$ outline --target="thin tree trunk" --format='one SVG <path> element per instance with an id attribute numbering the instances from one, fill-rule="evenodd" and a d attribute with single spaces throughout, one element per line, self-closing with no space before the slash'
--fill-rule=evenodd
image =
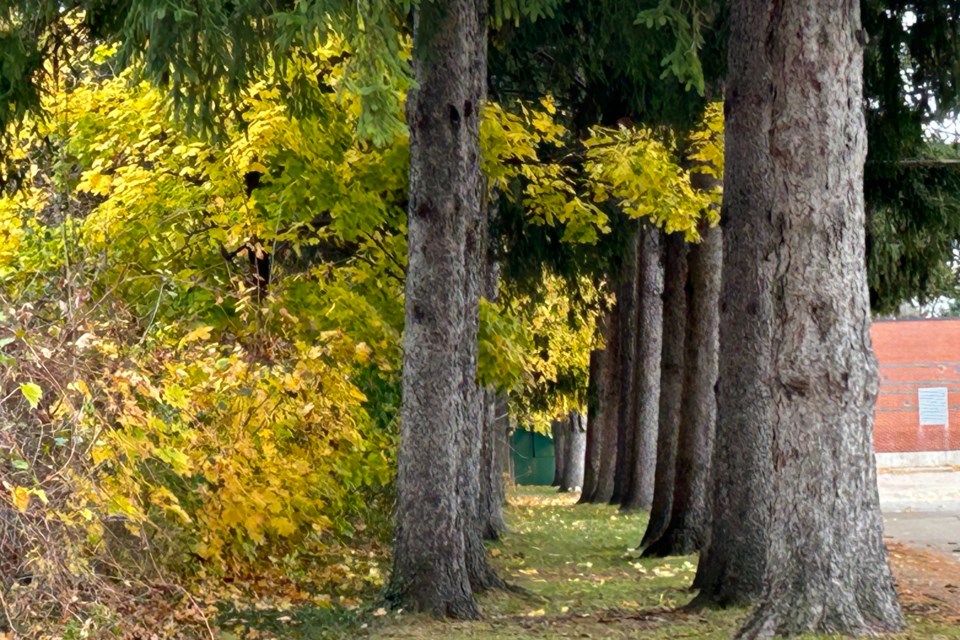
<path id="1" fill-rule="evenodd" d="M 560 487 L 560 492 L 578 491 L 582 488 L 583 481 L 587 432 L 586 417 L 578 411 L 571 411 L 568 420 L 569 427 L 565 452 L 566 460 L 564 466 L 564 472 Z"/>
<path id="2" fill-rule="evenodd" d="M 510 416 L 508 408 L 508 396 L 504 393 L 500 393 L 497 398 L 498 439 L 499 455 L 504 481 L 504 494 L 507 487 L 515 487 L 516 481 L 512 440 L 515 430 L 515 426 Z"/>
<path id="3" fill-rule="evenodd" d="M 719 228 L 703 229 L 701 242 L 690 247 L 688 258 L 689 268 L 686 291 L 687 320 L 686 325 L 683 392 L 673 500 L 669 524 L 661 536 L 644 550 L 644 556 L 686 555 L 703 549 L 708 523 L 707 496 L 716 412 L 715 386 L 717 381 L 719 292 L 722 263 L 722 236 Z"/>
<path id="4" fill-rule="evenodd" d="M 772 288 L 772 376 L 768 378 L 773 409 L 771 454 L 772 502 L 762 599 L 740 634 L 744 639 L 810 633 L 864 635 L 901 630 L 904 625 L 883 542 L 872 442 L 873 409 L 878 385 L 876 364 L 870 344 L 870 317 L 865 266 L 863 176 L 866 142 L 862 87 L 862 36 L 858 0 L 775 3 L 743 0 L 734 3 L 731 21 L 734 35 L 747 41 L 767 72 L 748 86 L 757 92 L 731 93 L 730 119 L 736 122 L 744 111 L 767 125 L 745 133 L 753 153 L 731 155 L 727 166 L 752 162 L 756 155 L 766 156 L 767 175 L 736 188 L 747 198 L 744 213 L 751 219 L 762 217 L 771 220 L 774 270 Z M 731 77 L 736 87 L 742 67 L 733 66 Z"/>
<path id="5" fill-rule="evenodd" d="M 601 387 L 599 399 L 599 414 L 596 425 L 602 430 L 600 464 L 596 490 L 591 498 L 592 503 L 606 504 L 612 501 L 617 463 L 620 387 L 618 374 L 619 368 L 618 358 L 620 335 L 618 311 L 614 308 L 609 312 L 604 354 L 602 362 Z"/>
<path id="6" fill-rule="evenodd" d="M 648 524 L 640 546 L 645 547 L 661 536 L 670 519 L 683 388 L 686 309 L 687 248 L 682 234 L 674 233 L 666 236 L 664 240 L 664 269 L 663 324 L 657 453 L 653 503 Z"/>
<path id="7" fill-rule="evenodd" d="M 596 490 L 600 470 L 602 447 L 602 430 L 598 421 L 598 417 L 600 410 L 599 403 L 602 384 L 601 379 L 602 375 L 604 350 L 596 349 L 591 351 L 589 365 L 587 403 L 587 432 L 584 471 L 584 478 L 579 503 L 589 503 Z"/>
<path id="8" fill-rule="evenodd" d="M 567 456 L 568 433 L 570 426 L 568 417 L 551 421 L 551 433 L 554 445 L 554 454 L 555 470 L 553 479 L 551 486 L 560 487 L 562 484 Z"/>
<path id="9" fill-rule="evenodd" d="M 491 389 L 485 389 L 484 442 L 482 456 L 480 510 L 481 532 L 485 540 L 497 540 L 506 530 L 503 514 L 503 506 L 505 499 L 505 476 L 506 464 L 505 453 L 508 449 L 505 445 L 507 434 L 504 418 L 499 412 L 505 409 L 501 394 Z"/>
<path id="10" fill-rule="evenodd" d="M 662 342 L 662 281 L 660 263 L 660 232 L 651 225 L 645 223 L 641 228 L 638 250 L 638 277 L 636 333 L 633 378 L 633 433 L 628 472 L 630 479 L 621 501 L 621 511 L 649 510 L 652 505 L 656 462 L 657 424 L 659 411 L 661 346 Z"/>
<path id="11" fill-rule="evenodd" d="M 479 513 L 479 524 L 482 537 L 488 540 L 497 540 L 506 529 L 503 514 L 503 504 L 505 499 L 504 478 L 503 440 L 506 436 L 506 430 L 498 413 L 501 403 L 501 394 L 492 388 L 483 389 L 482 438 L 480 480 Z M 500 269 L 496 257 L 489 244 L 489 227 L 494 224 L 497 213 L 497 204 L 495 198 L 488 203 L 487 227 L 483 231 L 486 242 L 481 252 L 485 262 L 483 290 L 483 297 L 490 301 L 496 301 L 499 294 Z"/>
<path id="12" fill-rule="evenodd" d="M 464 293 L 466 312 L 465 330 L 462 336 L 461 347 L 463 362 L 462 394 L 466 411 L 464 439 L 461 443 L 460 480 L 461 507 L 465 521 L 465 545 L 468 576 L 474 593 L 506 586 L 491 567 L 483 541 L 485 525 L 481 507 L 481 462 L 484 437 L 485 391 L 479 387 L 477 376 L 479 309 L 481 295 L 489 294 L 489 224 L 494 205 L 489 201 L 489 188 L 485 179 L 480 179 L 474 186 L 476 199 L 482 204 L 479 209 L 469 211 L 464 256 L 466 266 Z M 486 18 L 488 4 L 479 0 L 472 0 L 482 31 L 482 37 L 476 41 L 463 43 L 472 59 L 473 74 L 468 79 L 478 99 L 468 106 L 471 112 L 478 111 L 486 98 L 487 58 Z M 478 148 L 472 150 L 467 160 L 479 173 L 481 160 Z M 469 124 L 477 129 L 473 133 L 479 138 L 478 118 L 472 117 Z"/>
<path id="13" fill-rule="evenodd" d="M 638 223 L 631 235 L 619 276 L 616 305 L 619 335 L 617 362 L 617 376 L 619 387 L 616 470 L 614 478 L 614 487 L 610 502 L 619 505 L 625 496 L 629 495 L 633 463 L 633 441 L 636 427 L 635 394 L 635 379 L 637 327 L 637 300 L 639 269 L 639 250 L 642 231 Z"/>
<path id="14" fill-rule="evenodd" d="M 396 523 L 390 599 L 406 609 L 459 618 L 474 618 L 478 615 L 467 566 L 468 544 L 473 524 L 462 506 L 458 488 L 463 474 L 460 463 L 472 430 L 469 421 L 472 411 L 463 392 L 464 381 L 475 375 L 462 352 L 476 326 L 471 317 L 475 304 L 467 298 L 468 233 L 482 215 L 481 193 L 483 188 L 479 160 L 479 106 L 485 74 L 476 55 L 487 39 L 478 0 L 452 0 L 446 4 L 422 3 L 415 12 L 413 68 L 418 87 L 410 92 L 408 110 L 411 156 L 408 228 L 408 266 L 405 297 L 402 427 L 398 458 Z"/>

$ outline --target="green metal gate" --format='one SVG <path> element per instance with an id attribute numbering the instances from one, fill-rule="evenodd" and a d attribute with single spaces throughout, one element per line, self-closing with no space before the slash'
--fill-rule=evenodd
<path id="1" fill-rule="evenodd" d="M 515 479 L 518 485 L 541 485 L 550 486 L 553 480 L 555 468 L 555 456 L 553 439 L 541 434 L 523 429 L 517 429 L 513 435 L 512 443 L 514 460 Z"/>

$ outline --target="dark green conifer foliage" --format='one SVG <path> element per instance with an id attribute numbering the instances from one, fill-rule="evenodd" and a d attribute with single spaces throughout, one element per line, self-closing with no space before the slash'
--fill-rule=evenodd
<path id="1" fill-rule="evenodd" d="M 894 0 L 862 0 L 861 5 L 864 28 L 868 35 L 864 70 L 869 148 L 865 174 L 868 221 L 868 260 L 871 303 L 876 311 L 891 312 L 905 299 L 917 298 L 922 302 L 943 294 L 957 296 L 957 276 L 950 267 L 960 236 L 960 155 L 954 145 L 936 144 L 925 137 L 925 127 L 942 119 L 953 120 L 960 103 L 960 2 L 949 0 L 933 2 Z"/>

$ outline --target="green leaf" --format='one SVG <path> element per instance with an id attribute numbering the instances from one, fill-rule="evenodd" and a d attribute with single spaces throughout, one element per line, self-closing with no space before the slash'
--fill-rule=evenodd
<path id="1" fill-rule="evenodd" d="M 29 468 L 29 464 L 27 461 L 20 459 L 14 459 L 11 464 L 14 468 L 20 470 L 26 470 Z"/>
<path id="2" fill-rule="evenodd" d="M 33 409 L 37 408 L 41 399 L 42 399 L 43 393 L 39 385 L 32 383 L 20 383 L 20 389 L 24 397 Z"/>

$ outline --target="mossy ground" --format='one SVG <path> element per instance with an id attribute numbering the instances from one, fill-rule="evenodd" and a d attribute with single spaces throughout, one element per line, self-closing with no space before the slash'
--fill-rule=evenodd
<path id="1" fill-rule="evenodd" d="M 508 514 L 510 532 L 491 548 L 492 560 L 502 576 L 528 593 L 497 592 L 481 595 L 482 620 L 468 622 L 440 621 L 404 612 L 388 612 L 374 605 L 349 612 L 337 609 L 321 612 L 304 610 L 288 612 L 280 622 L 261 611 L 258 638 L 301 638 L 363 637 L 452 640 L 459 639 L 522 640 L 530 638 L 559 638 L 726 639 L 732 636 L 747 611 L 735 610 L 686 612 L 679 609 L 693 597 L 688 587 L 694 575 L 696 557 L 642 560 L 634 549 L 640 539 L 646 519 L 644 514 L 620 515 L 615 508 L 603 505 L 575 505 L 575 496 L 558 494 L 554 489 L 523 487 L 512 493 Z M 906 640 L 960 639 L 960 611 L 930 605 L 920 594 L 912 593 L 904 597 L 909 625 L 907 632 L 891 637 Z"/>

